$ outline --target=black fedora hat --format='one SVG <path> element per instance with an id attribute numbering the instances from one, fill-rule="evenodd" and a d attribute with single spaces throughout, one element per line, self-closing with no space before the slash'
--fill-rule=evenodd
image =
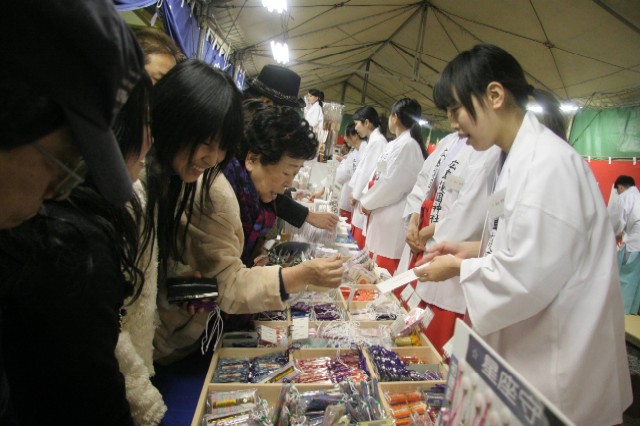
<path id="1" fill-rule="evenodd" d="M 301 77 L 296 73 L 284 67 L 268 64 L 263 67 L 258 76 L 248 81 L 248 87 L 245 91 L 245 96 L 254 97 L 264 96 L 270 99 L 276 104 L 294 107 L 304 107 L 305 103 L 298 95 L 300 87 Z"/>

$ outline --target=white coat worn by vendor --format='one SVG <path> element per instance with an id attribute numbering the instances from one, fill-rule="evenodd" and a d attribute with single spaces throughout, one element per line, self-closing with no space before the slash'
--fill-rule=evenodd
<path id="1" fill-rule="evenodd" d="M 349 182 L 355 171 L 362 157 L 366 151 L 367 142 L 360 140 L 359 136 L 355 131 L 355 126 L 351 123 L 347 129 L 345 141 L 349 146 L 353 146 L 352 150 L 341 162 L 336 171 L 335 182 L 342 185 L 339 202 L 340 215 L 347 217 L 349 222 L 351 222 L 352 212 L 351 198 L 352 192 Z M 350 133 L 352 129 L 353 134 Z"/>
<path id="2" fill-rule="evenodd" d="M 624 324 L 615 255 L 615 239 L 598 186 L 588 166 L 574 149 L 525 110 L 530 95 L 543 105 L 547 122 L 559 134 L 563 134 L 563 123 L 558 103 L 552 95 L 528 85 L 521 67 L 511 55 L 496 46 L 480 45 L 460 54 L 444 70 L 434 89 L 435 104 L 440 108 L 446 109 L 460 134 L 466 135 L 475 149 L 484 150 L 496 144 L 502 149 L 502 163 L 490 202 L 489 219 L 484 231 L 486 243 L 439 243 L 430 250 L 432 254 L 455 254 L 435 257 L 430 265 L 416 270 L 423 280 L 438 281 L 459 273 L 472 327 L 519 373 L 532 384 L 577 425 L 611 425 L 622 423 L 622 413 L 632 399 L 624 336 Z"/>
<path id="3" fill-rule="evenodd" d="M 616 180 L 614 185 L 617 196 L 611 200 L 607 209 L 616 235 L 622 237 L 622 245 L 618 253 L 618 262 L 622 294 L 625 314 L 637 314 L 640 308 L 640 192 L 635 185 L 634 179 L 629 176 L 621 175 Z"/>
<path id="4" fill-rule="evenodd" d="M 406 229 L 402 215 L 404 211 L 407 197 L 414 185 L 423 162 L 427 154 L 421 138 L 421 130 L 415 119 L 421 115 L 421 107 L 415 100 L 406 98 L 394 103 L 389 118 L 389 127 L 398 138 L 388 143 L 379 159 L 360 200 L 362 208 L 368 211 L 366 246 L 371 254 L 376 255 L 376 263 L 393 275 L 398 265 L 405 242 Z"/>
<path id="5" fill-rule="evenodd" d="M 433 206 L 428 227 L 422 229 L 421 234 L 426 230 L 426 248 L 443 241 L 474 241 L 480 239 L 486 218 L 488 198 L 491 192 L 497 161 L 501 152 L 498 147 L 493 147 L 486 151 L 476 151 L 466 143 L 467 139 L 452 133 L 439 142 L 447 147 L 440 154 L 444 161 L 438 161 L 437 166 L 430 170 L 432 176 L 428 179 L 419 179 L 409 198 L 415 198 L 416 193 L 422 192 L 422 198 L 431 195 Z M 466 302 L 460 286 L 459 277 L 454 277 L 442 282 L 423 282 L 416 286 L 415 291 L 422 302 L 419 307 L 429 306 L 434 311 L 434 316 L 425 333 L 437 350 L 442 353 L 442 347 L 453 335 L 456 317 L 462 318 L 466 310 Z M 408 200 L 404 216 L 417 213 L 415 199 L 410 205 Z M 421 188 L 417 187 L 423 182 L 432 182 L 430 186 Z"/>
<path id="6" fill-rule="evenodd" d="M 366 216 L 360 212 L 359 203 L 362 193 L 368 184 L 371 175 L 376 165 L 378 159 L 387 143 L 386 139 L 379 130 L 380 122 L 376 109 L 367 105 L 358 109 L 353 115 L 356 130 L 361 138 L 368 138 L 367 150 L 363 154 L 359 163 L 354 173 L 349 182 L 352 192 L 352 197 L 354 201 L 352 215 L 352 230 L 354 238 L 357 243 L 359 248 L 363 249 L 365 245 L 366 227 Z"/>

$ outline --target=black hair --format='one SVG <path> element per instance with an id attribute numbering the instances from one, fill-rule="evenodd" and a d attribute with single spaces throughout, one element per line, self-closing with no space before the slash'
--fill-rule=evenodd
<path id="1" fill-rule="evenodd" d="M 363 123 L 367 120 L 369 120 L 375 128 L 380 127 L 380 120 L 379 116 L 377 112 L 374 107 L 368 106 L 364 106 L 357 109 L 354 113 L 352 117 L 353 121 L 360 121 Z"/>
<path id="2" fill-rule="evenodd" d="M 355 124 L 356 123 L 352 122 L 348 124 L 345 130 L 345 135 L 348 136 L 352 136 L 357 135 L 357 133 L 355 129 Z"/>
<path id="3" fill-rule="evenodd" d="M 67 120 L 61 107 L 24 80 L 11 74 L 6 68 L 0 71 L 0 115 L 0 150 L 10 150 L 31 143 L 44 136 L 67 124 Z"/>
<path id="4" fill-rule="evenodd" d="M 148 128 L 151 123 L 150 106 L 150 99 L 152 88 L 151 78 L 144 72 L 139 81 L 132 90 L 127 101 L 115 118 L 112 129 L 124 158 L 132 156 L 139 156 L 142 148 L 142 143 L 144 136 L 144 130 Z"/>
<path id="5" fill-rule="evenodd" d="M 415 99 L 403 98 L 394 103 L 391 109 L 390 115 L 396 115 L 401 123 L 405 128 L 410 130 L 411 137 L 417 142 L 420 148 L 424 160 L 427 156 L 427 152 L 423 142 L 422 130 L 419 121 L 422 111 L 420 104 Z"/>
<path id="6" fill-rule="evenodd" d="M 564 120 L 557 101 L 553 95 L 540 89 L 534 89 L 526 80 L 522 67 L 513 56 L 504 50 L 496 46 L 488 44 L 478 44 L 470 50 L 462 52 L 455 57 L 444 69 L 434 87 L 434 102 L 439 109 L 446 110 L 461 104 L 467 110 L 475 121 L 476 112 L 472 102 L 472 96 L 481 102 L 484 98 L 488 84 L 495 81 L 500 83 L 512 96 L 515 102 L 522 110 L 526 110 L 529 96 L 533 96 L 542 107 L 544 112 L 543 123 L 559 136 L 565 140 Z"/>
<path id="7" fill-rule="evenodd" d="M 318 102 L 321 107 L 323 106 L 324 96 L 324 92 L 321 91 L 317 89 L 311 89 L 307 92 L 310 94 L 318 98 Z"/>
<path id="8" fill-rule="evenodd" d="M 620 186 L 618 185 L 628 188 L 636 185 L 634 180 L 631 176 L 621 175 L 620 175 L 616 180 L 614 184 L 615 187 Z"/>
<path id="9" fill-rule="evenodd" d="M 268 103 L 264 103 L 257 100 L 249 100 L 244 102 L 245 112 L 245 128 L 243 142 L 237 159 L 243 164 L 249 152 L 259 154 L 261 164 L 265 165 L 278 163 L 284 155 L 297 159 L 309 160 L 315 158 L 319 143 L 314 133 L 306 120 L 299 115 L 295 108 Z"/>
<path id="10" fill-rule="evenodd" d="M 127 101 L 115 118 L 112 128 L 125 161 L 132 156 L 139 157 L 145 137 L 149 137 L 152 135 L 145 135 L 145 130 L 150 132 L 151 117 L 150 104 L 151 91 L 153 87 L 150 77 L 144 72 L 140 79 L 131 92 Z M 148 259 L 148 265 L 142 265 L 142 257 L 146 251 L 147 247 L 153 245 L 153 239 L 151 233 L 143 234 L 138 238 L 136 250 L 132 252 L 136 257 L 135 269 L 128 264 L 123 265 L 123 269 L 127 277 L 131 277 L 134 291 L 130 304 L 138 297 L 142 289 L 143 282 L 138 283 L 137 277 L 145 277 L 138 268 L 156 267 L 150 264 L 154 259 Z M 133 195 L 128 207 L 120 207 L 130 214 L 138 234 L 141 232 L 141 227 L 144 210 L 137 195 Z M 128 230 L 125 239 L 125 244 L 131 245 L 129 233 Z M 120 218 L 119 222 L 124 225 L 129 226 L 124 218 Z M 148 285 L 155 285 L 158 283 L 148 283 Z"/>
<path id="11" fill-rule="evenodd" d="M 218 139 L 220 149 L 228 152 L 225 161 L 205 171 L 200 182 L 202 202 L 208 201 L 208 193 L 214 179 L 237 148 L 241 139 L 243 123 L 241 95 L 230 76 L 200 60 L 190 59 L 176 65 L 154 86 L 152 100 L 152 133 L 155 141 L 147 160 L 147 206 L 145 226 L 145 234 L 156 232 L 159 246 L 160 266 L 159 279 L 166 279 L 167 263 L 170 257 L 181 258 L 187 231 L 192 215 L 197 182 L 184 183 L 173 169 L 173 159 L 186 149 L 192 157 L 201 144 Z M 180 221 L 184 213 L 187 223 L 180 236 Z"/>

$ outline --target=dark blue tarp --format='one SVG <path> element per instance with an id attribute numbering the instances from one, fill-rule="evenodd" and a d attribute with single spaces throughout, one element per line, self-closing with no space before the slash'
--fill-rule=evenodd
<path id="1" fill-rule="evenodd" d="M 140 9 L 145 8 L 154 4 L 158 1 L 156 0 L 114 0 L 115 7 L 119 11 L 128 11 Z"/>

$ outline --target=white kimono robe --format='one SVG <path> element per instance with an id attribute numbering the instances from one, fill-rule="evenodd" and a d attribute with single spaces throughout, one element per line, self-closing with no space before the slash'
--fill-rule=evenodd
<path id="1" fill-rule="evenodd" d="M 608 207 L 608 210 L 614 230 L 617 235 L 624 231 L 624 241 L 628 252 L 636 252 L 640 251 L 640 191 L 633 185 L 613 200 Z"/>
<path id="2" fill-rule="evenodd" d="M 423 162 L 423 158 L 419 145 L 411 136 L 408 129 L 396 139 L 388 144 L 379 159 L 375 169 L 369 177 L 376 178 L 376 182 L 369 190 L 366 186 L 360 201 L 363 207 L 372 211 L 368 219 L 367 238 L 366 246 L 370 252 L 392 259 L 399 259 L 405 244 L 406 227 L 402 216 L 406 203 L 406 198 L 413 187 Z"/>
<path id="3" fill-rule="evenodd" d="M 411 192 L 407 198 L 407 204 L 402 217 L 408 218 L 412 213 L 420 213 L 421 207 L 424 200 L 432 196 L 435 191 L 434 186 L 439 165 L 443 162 L 447 152 L 450 146 L 455 143 L 458 139 L 457 133 L 451 133 L 441 140 L 438 144 L 435 151 L 431 154 L 428 157 L 424 162 L 415 184 Z"/>
<path id="4" fill-rule="evenodd" d="M 363 191 L 367 186 L 372 173 L 375 168 L 379 157 L 387 144 L 387 140 L 381 133 L 378 127 L 369 136 L 366 152 L 364 152 L 354 174 L 351 178 L 349 184 L 352 190 L 352 197 L 359 201 Z M 352 225 L 363 230 L 363 233 L 366 233 L 366 216 L 360 213 L 358 206 L 353 209 L 352 216 Z"/>
<path id="5" fill-rule="evenodd" d="M 574 149 L 541 124 L 532 113 L 527 113 L 507 157 L 497 182 L 492 201 L 504 194 L 504 209 L 494 209 L 489 222 L 497 222 L 497 230 L 485 257 L 463 260 L 460 277 L 473 327 L 491 346 L 577 425 L 610 425 L 622 423 L 622 413 L 632 400 L 629 371 L 625 345 L 624 322 L 615 253 L 615 239 L 599 189 L 589 167 Z"/>
<path id="6" fill-rule="evenodd" d="M 445 174 L 436 191 L 433 211 L 430 222 L 435 224 L 434 236 L 425 244 L 428 248 L 442 241 L 480 241 L 486 220 L 486 214 L 488 207 L 488 198 L 491 194 L 497 164 L 502 150 L 495 146 L 485 151 L 476 151 L 470 146 L 466 144 L 449 164 L 445 164 Z M 458 276 L 442 282 L 418 282 L 416 292 L 423 301 L 454 313 L 465 314 L 466 304 Z"/>
<path id="7" fill-rule="evenodd" d="M 423 203 L 426 199 L 430 199 L 434 197 L 437 185 L 436 181 L 439 169 L 444 163 L 450 148 L 459 140 L 457 133 L 451 133 L 442 139 L 438 144 L 435 151 L 425 160 L 412 190 L 408 196 L 406 205 L 403 216 L 407 223 L 411 215 L 415 213 L 419 214 Z M 405 244 L 396 273 L 399 274 L 407 270 L 411 259 L 411 250 L 408 244 Z"/>
<path id="8" fill-rule="evenodd" d="M 323 110 L 318 101 L 312 105 L 305 109 L 304 116 L 307 121 L 312 128 L 317 129 L 321 129 L 323 126 L 324 117 L 323 114 Z"/>
<path id="9" fill-rule="evenodd" d="M 358 149 L 353 149 L 340 163 L 336 170 L 335 182 L 343 186 L 342 187 L 338 206 L 340 209 L 351 212 L 352 208 L 350 200 L 352 192 L 351 188 L 348 184 L 356 169 L 363 152 L 366 150 L 367 143 L 363 140 Z"/>

